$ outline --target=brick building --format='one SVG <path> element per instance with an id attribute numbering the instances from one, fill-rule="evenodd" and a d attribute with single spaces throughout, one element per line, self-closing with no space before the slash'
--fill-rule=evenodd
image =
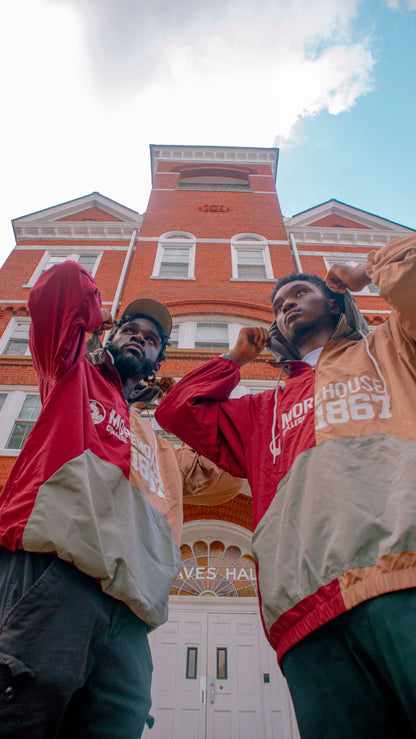
<path id="1" fill-rule="evenodd" d="M 332 199 L 291 217 L 283 218 L 276 193 L 278 150 L 257 148 L 151 146 L 152 190 L 144 216 L 96 192 L 13 220 L 16 245 L 0 272 L 0 483 L 1 487 L 40 410 L 36 379 L 28 349 L 29 318 L 27 307 L 28 292 L 43 269 L 67 258 L 76 259 L 92 272 L 100 289 L 104 305 L 120 316 L 124 306 L 139 295 L 154 297 L 168 305 L 175 321 L 172 339 L 163 373 L 179 377 L 234 343 L 241 325 L 271 324 L 270 294 L 276 278 L 293 270 L 324 273 L 334 261 L 362 261 L 370 250 L 411 229 Z M 151 737 L 252 737 L 297 736 L 287 692 L 261 631 L 250 542 L 252 528 L 250 491 L 246 482 L 240 495 L 219 507 L 185 506 L 181 574 L 172 587 L 170 620 L 152 636 L 155 660 L 154 709 L 157 721 Z M 275 379 L 265 352 L 254 365 L 245 366 L 235 396 L 273 386 Z M 355 297 L 371 328 L 384 320 L 389 309 L 370 285 Z"/>

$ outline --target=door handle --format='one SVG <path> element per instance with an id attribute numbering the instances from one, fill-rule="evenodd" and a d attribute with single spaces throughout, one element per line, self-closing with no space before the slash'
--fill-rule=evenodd
<path id="1" fill-rule="evenodd" d="M 215 678 L 211 678 L 210 681 L 210 703 L 213 704 L 215 703 Z"/>
<path id="2" fill-rule="evenodd" d="M 205 704 L 206 686 L 206 677 L 204 676 L 200 678 L 200 702 L 201 704 Z"/>

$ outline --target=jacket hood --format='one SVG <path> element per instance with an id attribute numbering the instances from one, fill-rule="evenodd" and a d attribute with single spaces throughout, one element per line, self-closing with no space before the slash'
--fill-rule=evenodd
<path id="1" fill-rule="evenodd" d="M 333 336 L 335 338 L 348 337 L 354 340 L 359 340 L 364 335 L 369 333 L 368 326 L 355 301 L 350 292 L 347 289 L 344 295 L 344 301 L 345 309 L 341 314 Z M 269 328 L 269 332 L 271 339 L 269 350 L 277 362 L 301 359 L 298 350 L 294 345 L 287 341 L 277 326 L 275 319 Z"/>

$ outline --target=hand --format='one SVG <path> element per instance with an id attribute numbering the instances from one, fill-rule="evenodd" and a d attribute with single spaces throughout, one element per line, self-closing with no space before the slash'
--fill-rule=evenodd
<path id="1" fill-rule="evenodd" d="M 160 388 L 162 396 L 164 396 L 175 386 L 176 382 L 173 377 L 169 376 L 165 376 L 156 379 L 152 384 L 152 386 L 156 386 Z"/>
<path id="2" fill-rule="evenodd" d="M 353 292 L 357 292 L 370 283 L 371 281 L 366 272 L 366 264 L 359 264 L 354 266 L 342 263 L 331 265 L 331 267 L 326 276 L 326 282 L 329 288 L 334 292 L 344 293 L 348 289 Z"/>
<path id="3" fill-rule="evenodd" d="M 114 321 L 110 310 L 103 308 L 101 309 L 102 315 L 102 322 L 101 326 L 96 330 L 100 333 L 105 330 L 110 330 L 114 325 Z"/>
<path id="4" fill-rule="evenodd" d="M 229 356 L 231 357 L 241 366 L 256 359 L 260 352 L 270 344 L 270 337 L 268 331 L 262 327 L 246 327 L 241 329 L 235 347 L 229 352 Z"/>

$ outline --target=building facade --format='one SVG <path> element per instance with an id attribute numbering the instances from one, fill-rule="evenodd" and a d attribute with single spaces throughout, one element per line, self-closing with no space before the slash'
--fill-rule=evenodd
<path id="1" fill-rule="evenodd" d="M 270 296 L 275 279 L 294 270 L 324 274 L 335 261 L 360 263 L 368 253 L 411 229 L 332 199 L 289 218 L 282 216 L 275 187 L 279 150 L 258 148 L 151 146 L 152 188 L 144 216 L 96 192 L 13 220 L 16 245 L 0 272 L 0 484 L 1 488 L 40 410 L 36 378 L 28 348 L 29 316 L 27 306 L 28 292 L 42 271 L 65 259 L 75 259 L 93 274 L 101 291 L 103 303 L 117 317 L 131 300 L 139 296 L 153 297 L 165 303 L 173 315 L 174 327 L 163 374 L 179 378 L 201 363 L 233 346 L 241 326 L 271 324 Z M 185 505 L 181 573 L 172 586 L 169 622 L 151 635 L 155 666 L 153 708 L 156 721 L 150 737 L 195 738 L 297 737 L 297 731 L 286 687 L 261 630 L 256 594 L 255 565 L 250 552 L 252 525 L 250 488 L 246 482 L 239 496 L 217 507 Z M 255 363 L 244 367 L 235 396 L 275 386 L 275 375 L 265 351 Z M 385 320 L 389 309 L 371 285 L 355 296 L 370 328 Z M 149 413 L 156 432 L 162 433 Z"/>

